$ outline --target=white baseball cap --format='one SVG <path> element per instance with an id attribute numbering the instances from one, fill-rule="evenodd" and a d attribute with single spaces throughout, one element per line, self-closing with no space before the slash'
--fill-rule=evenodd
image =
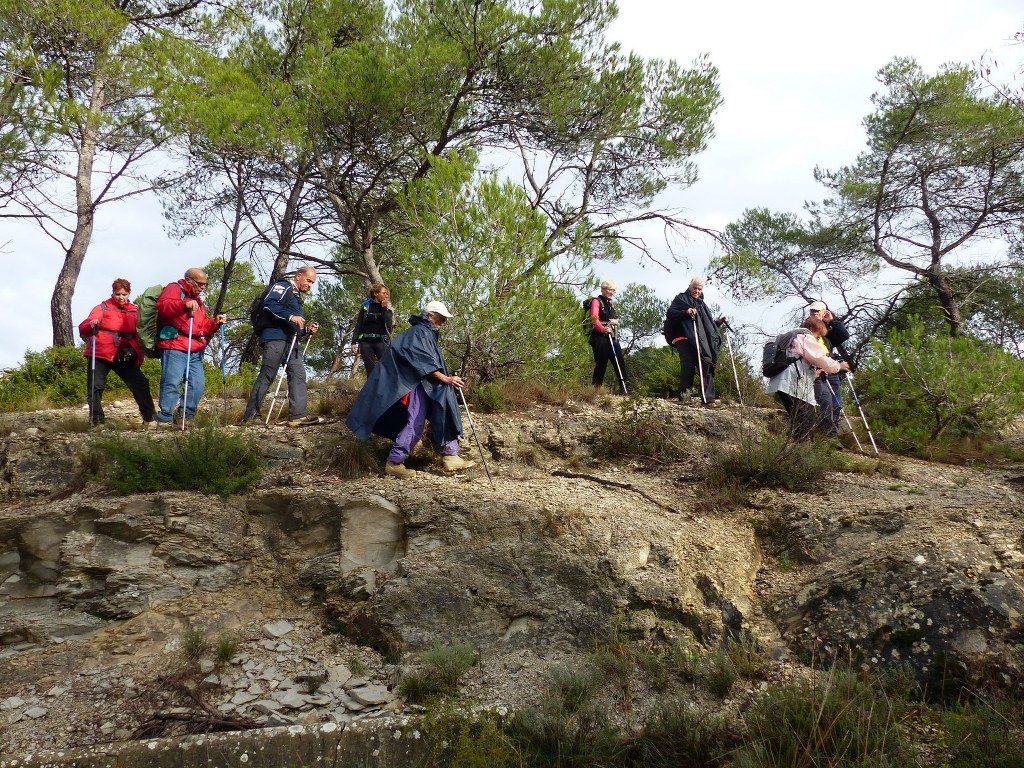
<path id="1" fill-rule="evenodd" d="M 819 301 L 815 301 L 807 306 L 808 311 L 825 311 L 828 309 L 826 303 Z"/>
<path id="2" fill-rule="evenodd" d="M 442 316 L 446 318 L 450 318 L 454 316 L 449 311 L 444 302 L 436 301 L 430 301 L 426 306 L 425 311 L 428 313 L 434 313 Z"/>

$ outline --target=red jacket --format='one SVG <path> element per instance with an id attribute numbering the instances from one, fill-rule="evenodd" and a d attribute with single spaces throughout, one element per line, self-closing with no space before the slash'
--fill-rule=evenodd
<path id="1" fill-rule="evenodd" d="M 200 294 L 194 293 L 188 282 L 183 279 L 166 286 L 157 301 L 158 335 L 157 349 L 167 349 L 186 352 L 198 352 L 203 350 L 220 325 L 215 318 L 208 318 Z M 190 350 L 188 345 L 189 317 L 185 304 L 190 298 L 199 304 L 192 316 L 192 344 Z M 172 334 L 166 328 L 173 328 L 178 332 L 176 337 L 168 339 L 164 337 Z"/>
<path id="2" fill-rule="evenodd" d="M 97 358 L 112 363 L 119 347 L 133 347 L 137 356 L 136 365 L 142 365 L 143 358 L 136 332 L 139 307 L 129 301 L 122 306 L 118 306 L 113 299 L 108 299 L 92 309 L 89 315 L 79 326 L 79 333 L 86 342 L 84 354 L 87 358 L 91 358 L 93 349 L 92 339 L 94 332 L 91 326 L 92 319 L 100 321 L 95 333 L 95 349 Z"/>

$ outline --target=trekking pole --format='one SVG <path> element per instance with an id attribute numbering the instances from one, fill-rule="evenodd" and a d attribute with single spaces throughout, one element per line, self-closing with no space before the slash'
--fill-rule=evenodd
<path id="1" fill-rule="evenodd" d="M 88 385 L 89 389 L 88 394 L 89 412 L 91 425 L 95 423 L 96 414 L 94 408 L 94 398 L 96 354 L 96 339 L 100 328 L 97 326 L 92 337 L 91 344 L 91 351 L 90 372 Z"/>
<path id="2" fill-rule="evenodd" d="M 309 334 L 306 342 L 302 350 L 301 357 L 304 365 L 306 353 L 309 345 L 312 338 L 312 334 Z M 285 402 L 286 401 L 282 400 L 282 404 L 279 411 L 278 418 L 280 418 L 281 413 L 283 413 Z"/>
<path id="3" fill-rule="evenodd" d="M 848 416 L 843 408 L 838 394 L 828 379 L 827 374 L 823 377 L 830 391 L 833 400 L 839 408 L 840 412 L 844 418 L 857 445 L 858 450 L 863 453 L 865 452 L 860 441 Z"/>
<path id="4" fill-rule="evenodd" d="M 707 402 L 704 383 L 703 372 L 702 358 L 700 346 L 700 341 L 697 318 L 693 318 L 696 349 L 696 353 L 698 368 L 698 375 L 700 383 L 701 398 L 702 404 L 706 405 Z"/>
<path id="5" fill-rule="evenodd" d="M 725 321 L 724 325 L 730 333 L 726 334 L 727 345 L 737 388 L 738 397 L 740 405 L 743 406 L 742 395 L 738 373 L 731 343 L 731 334 L 733 330 L 729 324 Z"/>
<path id="6" fill-rule="evenodd" d="M 189 317 L 188 336 L 186 356 L 186 364 L 182 402 L 182 422 L 181 429 L 183 432 L 186 428 L 188 385 L 189 387 L 190 368 L 194 315 L 193 311 L 188 312 Z"/>
<path id="7" fill-rule="evenodd" d="M 224 426 L 227 426 L 227 402 L 226 379 L 226 357 L 225 326 L 222 324 L 219 328 L 222 381 L 223 415 Z"/>
<path id="8" fill-rule="evenodd" d="M 480 457 L 492 489 L 494 488 L 494 482 L 484 455 L 481 442 L 478 437 L 474 422 L 470 411 L 462 388 L 456 387 L 467 415 L 468 420 L 470 424 L 473 435 L 473 439 L 477 443 Z"/>
<path id="9" fill-rule="evenodd" d="M 617 338 L 617 332 L 615 328 L 611 327 L 610 339 L 612 350 L 612 358 L 621 387 L 624 395 L 629 395 L 624 377 L 624 373 L 619 361 L 621 357 L 621 348 L 618 343 Z"/>
<path id="10" fill-rule="evenodd" d="M 265 423 L 265 427 L 269 428 L 269 424 L 286 370 L 289 361 L 297 339 L 298 333 L 292 335 L 293 336 L 285 357 L 281 365 L 276 387 Z"/>
<path id="11" fill-rule="evenodd" d="M 846 378 L 851 390 L 851 395 L 857 407 L 863 422 L 876 456 L 880 455 L 872 433 L 853 384 L 852 378 L 848 372 L 846 372 Z"/>

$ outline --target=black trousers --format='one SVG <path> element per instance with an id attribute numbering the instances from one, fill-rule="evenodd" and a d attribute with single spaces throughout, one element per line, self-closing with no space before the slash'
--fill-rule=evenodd
<path id="1" fill-rule="evenodd" d="M 612 346 L 609 334 L 593 333 L 589 334 L 589 341 L 594 357 L 594 370 L 591 383 L 595 386 L 599 386 L 603 384 L 607 366 L 612 354 Z"/>
<path id="2" fill-rule="evenodd" d="M 368 377 L 383 355 L 388 346 L 388 342 L 371 342 L 359 341 L 358 346 L 359 354 L 363 361 L 367 377 Z"/>
<path id="3" fill-rule="evenodd" d="M 692 388 L 695 376 L 698 369 L 696 349 L 687 343 L 681 342 L 675 347 L 680 354 L 680 396 L 682 396 Z M 713 402 L 716 396 L 714 379 L 715 367 L 704 362 L 703 367 L 703 403 Z M 696 394 L 700 394 L 699 388 Z"/>
<path id="4" fill-rule="evenodd" d="M 794 439 L 801 441 L 810 439 L 814 432 L 817 425 L 817 415 L 815 406 L 802 400 L 793 397 L 786 393 L 780 391 L 775 393 L 777 398 L 790 416 L 790 434 Z"/>
<path id="5" fill-rule="evenodd" d="M 95 358 L 95 371 L 90 371 L 90 390 L 89 403 L 91 420 L 93 424 L 103 423 L 105 419 L 102 403 L 102 396 L 108 375 L 112 371 L 120 377 L 128 387 L 139 408 L 143 421 L 149 422 L 155 419 L 155 408 L 148 379 L 135 364 L 118 364 Z"/>

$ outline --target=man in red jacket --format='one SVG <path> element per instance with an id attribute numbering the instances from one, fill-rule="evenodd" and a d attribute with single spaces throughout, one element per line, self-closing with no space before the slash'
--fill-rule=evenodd
<path id="1" fill-rule="evenodd" d="M 187 400 L 184 404 L 186 422 L 193 420 L 205 387 L 205 378 L 203 366 L 203 350 L 222 324 L 227 322 L 227 316 L 221 313 L 214 318 L 207 318 L 201 295 L 207 284 L 207 276 L 201 268 L 191 268 L 185 271 L 184 278 L 166 286 L 157 301 L 158 340 L 156 347 L 160 354 L 162 368 L 159 392 L 159 408 L 155 420 L 162 425 L 171 423 L 182 398 L 182 384 L 188 371 Z M 191 345 L 189 334 L 191 327 Z"/>

